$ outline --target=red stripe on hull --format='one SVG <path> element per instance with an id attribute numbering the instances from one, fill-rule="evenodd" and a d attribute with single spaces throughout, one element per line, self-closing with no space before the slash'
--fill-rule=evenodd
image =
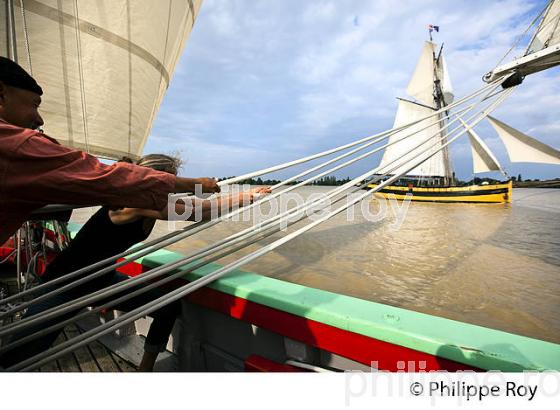
<path id="1" fill-rule="evenodd" d="M 301 342 L 336 354 L 369 366 L 373 363 L 377 369 L 394 372 L 399 371 L 406 371 L 411 372 L 445 370 L 450 371 L 481 371 L 483 370 L 443 358 L 341 329 L 282 311 L 208 288 L 202 288 L 190 294 L 186 297 L 188 301 L 222 313 L 234 318 L 248 322 L 263 328 Z M 150 269 L 133 262 L 122 267 L 133 276 Z"/>
<path id="2" fill-rule="evenodd" d="M 285 336 L 356 361 L 369 366 L 375 363 L 375 367 L 381 370 L 394 371 L 409 371 L 414 372 L 423 371 L 446 370 L 450 371 L 467 370 L 481 371 L 479 369 L 446 359 L 351 332 L 275 309 L 236 297 L 208 288 L 204 288 L 187 296 L 189 301 L 223 313 L 237 319 L 243 320 Z"/>
<path id="3" fill-rule="evenodd" d="M 135 262 L 131 262 L 129 263 L 124 265 L 116 269 L 119 272 L 132 277 L 136 276 L 148 270 L 147 268 L 146 268 L 142 265 Z M 121 262 L 125 260 L 124 258 L 120 258 L 117 262 Z"/>

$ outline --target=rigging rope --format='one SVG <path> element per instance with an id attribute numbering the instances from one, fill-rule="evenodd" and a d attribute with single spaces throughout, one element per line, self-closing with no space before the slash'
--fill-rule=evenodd
<path id="1" fill-rule="evenodd" d="M 126 323 L 130 323 L 137 319 L 181 298 L 194 291 L 208 284 L 222 276 L 263 255 L 304 233 L 348 208 L 372 194 L 368 191 L 358 196 L 348 203 L 323 216 L 319 219 L 256 251 L 199 279 L 170 292 L 166 295 L 123 315 L 118 318 L 88 331 L 76 337 L 22 362 L 7 370 L 22 370 L 26 371 L 38 367 L 67 353 L 95 340 L 99 337 L 116 329 Z M 513 90 L 509 89 L 487 108 L 466 128 L 445 143 L 440 149 L 448 145 L 464 134 L 492 112 Z M 427 156 L 413 162 L 408 161 L 406 173 L 436 154 L 432 152 Z M 395 175 L 379 185 L 372 191 L 376 192 L 399 178 L 402 175 Z M 429 147 L 423 152 L 428 153 Z"/>
<path id="2" fill-rule="evenodd" d="M 492 87 L 497 83 L 501 83 L 501 79 L 497 79 L 471 94 L 451 104 L 437 110 L 419 119 L 392 129 L 370 136 L 361 139 L 344 145 L 296 160 L 268 168 L 263 169 L 218 182 L 220 186 L 232 184 L 257 176 L 274 172 L 332 154 L 368 141 L 379 136 L 386 136 L 390 133 L 393 134 L 401 130 L 408 128 L 429 118 L 436 117 L 446 111 L 456 107 L 473 98 L 485 92 L 486 89 Z"/>
<path id="3" fill-rule="evenodd" d="M 266 197 L 265 200 L 270 201 L 279 196 L 295 189 L 352 164 L 373 154 L 389 146 L 397 143 L 439 123 L 439 119 L 434 122 L 427 125 L 409 134 L 363 154 L 344 163 L 329 169 L 304 181 L 300 182 L 289 188 Z M 16 311 L 21 310 L 31 305 L 64 292 L 111 271 L 115 267 L 109 266 L 98 272 L 72 282 L 52 292 L 39 296 L 31 301 L 25 302 L 4 313 L 0 314 L 0 318 Z M 323 167 L 327 164 L 337 161 L 368 146 L 384 138 L 380 138 L 354 150 L 319 165 L 298 175 L 303 175 L 309 173 L 313 170 Z M 476 104 L 472 104 L 458 111 L 465 113 L 473 109 Z M 430 139 L 441 133 L 438 131 L 424 141 L 422 141 L 420 145 L 430 141 Z M 456 119 L 443 126 L 442 131 L 458 120 Z M 135 257 L 140 257 L 153 251 L 151 249 L 147 252 L 143 252 Z M 248 208 L 242 208 L 237 211 L 245 212 L 249 210 Z"/>
<path id="4" fill-rule="evenodd" d="M 74 20 L 75 28 L 78 68 L 79 74 L 80 94 L 82 110 L 84 137 L 86 152 L 90 153 L 89 147 L 88 136 L 87 109 L 85 92 L 84 81 L 84 77 L 82 59 L 81 45 L 80 26 L 79 14 L 78 9 L 78 4 L 77 0 L 74 0 L 75 22 Z"/>
<path id="5" fill-rule="evenodd" d="M 296 188 L 291 187 L 279 192 L 268 196 L 249 206 L 235 210 L 208 222 L 199 222 L 168 234 L 139 246 L 105 259 L 89 266 L 67 274 L 31 289 L 5 299 L 4 303 L 19 299 L 23 297 L 71 279 L 95 269 L 103 267 L 119 259 L 132 255 L 136 259 L 149 254 L 155 251 L 215 225 L 220 222 L 247 211 L 261 204 L 265 201 L 270 201 L 280 195 Z M 499 79 L 484 86 L 479 90 L 461 99 L 446 107 L 420 119 L 393 129 L 379 133 L 339 147 L 328 150 L 300 159 L 250 173 L 221 182 L 220 185 L 231 184 L 255 176 L 262 175 L 325 156 L 376 138 L 387 138 L 394 133 L 410 127 L 470 100 L 480 95 L 500 82 Z M 131 261 L 125 260 L 112 265 L 113 270 L 129 263 Z M 283 185 L 283 182 L 272 187 L 273 191 Z M 105 267 L 101 272 L 105 273 L 112 269 Z M 183 197 L 180 193 L 177 197 Z M 331 161 L 327 161 L 324 165 Z"/>
<path id="6" fill-rule="evenodd" d="M 26 55 L 28 63 L 30 76 L 33 76 L 33 72 L 31 58 L 29 40 L 29 39 L 26 16 L 24 4 L 24 0 L 20 0 L 20 3 L 22 19 L 24 35 L 24 40 L 26 51 Z"/>
<path id="7" fill-rule="evenodd" d="M 170 270 L 181 266 L 199 257 L 205 256 L 214 248 L 218 245 L 226 244 L 230 239 L 238 237 L 244 234 L 249 235 L 264 224 L 269 224 L 288 215 L 288 218 L 292 217 L 294 212 L 304 207 L 303 211 L 323 200 L 321 199 L 310 204 L 308 203 L 295 208 L 266 221 L 259 226 L 251 227 L 237 234 L 231 236 L 194 254 L 188 256 L 173 264 L 173 266 L 166 265 L 147 272 L 121 284 L 113 285 L 113 286 L 52 309 L 44 313 L 41 317 L 33 318 L 28 318 L 14 324 L 0 331 L 0 335 L 22 328 L 28 325 L 39 323 L 44 320 L 80 307 L 86 306 L 92 302 L 109 296 L 119 291 L 135 285 L 154 277 L 156 273 L 160 275 Z M 332 191 L 329 195 L 331 198 L 347 189 L 352 187 L 358 182 L 378 172 L 377 168 L 348 183 Z M 441 143 L 438 141 L 417 155 L 421 155 Z M 431 139 L 430 138 L 411 149 L 414 150 Z M 388 171 L 389 173 L 403 164 L 400 164 Z M 454 132 L 462 127 L 460 126 L 451 131 Z M 348 162 L 354 162 L 360 158 L 356 158 Z M 457 120 L 447 123 L 450 125 Z M 337 167 L 345 166 L 347 164 L 342 164 Z M 107 293 L 107 289 L 113 290 Z M 384 148 L 380 146 L 377 150 Z M 438 131 L 433 135 L 438 135 Z M 398 161 L 396 159 L 391 162 Z M 365 153 L 362 158 L 366 156 Z"/>
<path id="8" fill-rule="evenodd" d="M 6 259 L 0 260 L 0 264 L 2 264 L 6 262 L 16 253 L 16 249 L 14 249 L 4 258 Z M 4 303 L 4 300 L 2 299 L 0 299 L 1 302 Z"/>
<path id="9" fill-rule="evenodd" d="M 48 297 L 53 296 L 64 291 L 76 286 L 86 281 L 112 270 L 113 268 L 109 267 L 87 278 L 83 278 L 81 279 L 54 291 L 49 294 L 38 297 L 34 301 L 25 303 L 18 306 L 7 313 L 12 313 L 15 311 L 20 310 L 24 308 L 37 301 L 40 301 Z M 300 186 L 314 179 L 318 178 L 327 173 L 332 172 L 358 160 L 363 158 L 369 154 L 367 153 L 366 154 L 352 160 L 344 164 L 339 165 L 333 169 L 327 171 L 314 177 L 309 180 L 302 183 L 298 184 Z M 370 152 L 369 155 L 384 148 L 388 145 L 379 148 Z M 25 320 L 17 323 L 21 326 Z M 421 142 L 418 146 L 412 149 L 415 150 L 417 147 L 425 142 Z M 455 121 L 451 121 L 448 125 L 450 125 Z M 293 189 L 298 188 L 295 186 L 290 188 Z M 280 194 L 285 191 L 276 194 L 277 197 Z M 277 218 L 284 216 L 280 214 Z M 430 123 L 426 128 L 432 125 Z M 245 209 L 241 209 L 237 211 L 242 211 Z M 468 109 L 472 109 L 471 107 L 467 107 Z M 138 279 L 132 279 L 133 281 Z M 4 332 L 0 332 L 1 335 Z M 5 331 L 9 329 L 4 329 Z M 394 143 L 399 141 L 395 141 Z M 132 282 L 130 285 L 132 286 Z M 426 140 L 429 141 L 430 139 Z"/>
<path id="10" fill-rule="evenodd" d="M 171 292 L 167 295 L 132 311 L 67 342 L 20 363 L 9 370 L 30 369 L 24 366 L 39 366 L 44 362 L 66 353 L 66 349 L 75 349 L 125 323 L 129 323 L 203 286 L 250 261 L 255 259 L 305 232 L 383 188 L 442 150 L 482 120 L 510 94 L 511 89 L 501 95 L 485 109 L 469 118 L 467 122 L 473 119 L 473 123 L 443 144 L 440 143 L 450 134 L 446 132 L 441 136 L 441 140 L 415 154 L 413 159 L 406 159 L 389 170 L 382 176 L 374 176 L 378 182 L 392 171 L 406 165 L 407 170 L 391 177 L 384 181 L 373 190 L 364 193 L 336 210 L 272 243 L 200 279 Z M 27 318 L 19 322 L 6 326 L 0 330 L 0 335 L 9 334 L 57 315 L 65 311 L 74 310 L 78 307 L 87 305 L 91 302 L 114 294 L 151 278 L 165 274 L 201 257 L 222 258 L 216 252 L 238 244 L 231 253 L 249 245 L 243 240 L 248 240 L 253 243 L 278 231 L 285 222 L 292 224 L 304 218 L 306 211 L 324 201 L 324 197 L 318 200 L 309 201 L 261 223 L 244 230 L 183 258 L 179 261 L 161 266 L 136 277 L 128 280 L 119 287 L 114 285 L 50 310 L 39 318 Z M 426 120 L 441 112 L 435 112 L 415 122 L 330 150 L 288 163 L 247 174 L 255 176 L 271 172 L 322 157 L 365 142 L 364 146 L 314 167 L 301 174 L 306 175 L 355 153 L 401 130 Z M 380 171 L 378 167 L 331 191 L 327 197 L 332 198 L 341 195 L 334 203 L 344 198 L 344 193 L 357 192 L 369 182 L 363 182 Z M 164 242 L 174 242 L 211 226 L 236 214 L 247 211 L 250 207 L 238 209 L 208 223 L 191 225 L 192 229 L 186 229 L 165 236 Z M 469 111 L 496 94 L 492 94 L 506 78 L 504 77 L 484 87 L 480 90 L 451 105 L 456 106 L 489 90 L 491 91 L 479 101 L 460 111 Z M 409 135 L 363 154 L 320 174 L 332 172 L 364 158 L 392 144 L 414 135 L 420 131 L 415 131 Z M 66 280 L 116 260 L 115 256 L 99 263 L 64 276 Z M 294 186 L 275 193 L 270 196 L 279 195 L 320 177 L 316 175 Z M 156 240 L 151 242 L 151 246 L 145 246 L 140 253 L 150 253 L 162 243 Z M 428 138 L 407 153 L 413 152 L 432 138 Z M 236 182 L 249 176 L 231 178 L 227 183 Z M 138 248 L 123 254 L 129 255 L 135 253 L 134 258 L 138 257 Z M 107 269 L 113 270 L 115 265 L 94 273 L 94 275 Z M 133 292 L 118 299 L 132 297 Z M 446 123 L 446 128 L 458 119 Z M 450 105 L 439 111 L 450 110 Z M 463 127 L 457 126 L 451 133 Z M 147 288 L 140 288 L 138 292 L 143 292 Z M 297 220 L 288 220 L 297 215 Z M 437 151 L 432 149 L 439 143 Z M 202 266 L 209 261 L 201 261 Z M 252 205 L 265 202 L 261 200 Z M 177 274 L 184 275 L 184 270 Z M 442 121 L 439 117 L 436 122 Z"/>
<path id="11" fill-rule="evenodd" d="M 490 72 L 494 71 L 505 59 L 516 47 L 518 44 L 531 28 L 536 22 L 545 12 L 549 8 L 550 4 L 547 4 L 540 12 L 531 22 L 522 34 L 519 35 L 510 48 L 498 62 L 493 68 Z M 525 56 L 528 52 L 534 38 L 537 34 L 536 31 L 533 37 L 530 41 L 525 52 Z"/>

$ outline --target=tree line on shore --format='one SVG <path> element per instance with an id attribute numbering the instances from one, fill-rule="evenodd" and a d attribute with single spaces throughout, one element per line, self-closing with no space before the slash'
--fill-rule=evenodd
<path id="1" fill-rule="evenodd" d="M 324 186 L 338 186 L 348 182 L 351 180 L 349 177 L 343 179 L 339 179 L 334 176 L 326 176 L 312 182 L 312 183 L 308 185 Z M 275 179 L 263 179 L 259 177 L 257 178 L 251 178 L 242 180 L 237 183 L 244 186 L 246 184 L 251 185 L 274 185 L 283 181 Z M 286 185 L 294 185 L 302 181 L 297 180 L 289 183 Z M 234 177 L 225 177 L 223 178 L 219 178 L 219 181 L 229 179 Z"/>
<path id="2" fill-rule="evenodd" d="M 346 183 L 350 181 L 350 177 L 339 179 L 334 176 L 326 176 L 312 182 L 310 185 L 321 186 L 338 186 Z M 455 179 L 454 185 L 458 186 L 479 185 L 485 182 L 492 184 L 504 182 L 496 179 L 485 177 L 474 177 L 473 179 L 466 181 Z M 262 185 L 269 186 L 278 184 L 283 181 L 276 179 L 263 179 L 260 177 L 256 178 L 250 178 L 237 182 L 241 185 Z M 543 182 L 539 179 L 529 179 L 523 180 L 521 174 L 511 177 L 511 179 L 514 183 Z M 289 183 L 286 185 L 294 185 L 302 181 L 297 180 Z M 219 179 L 220 182 L 234 177 L 224 177 Z M 560 181 L 560 178 L 554 178 L 546 181 Z"/>

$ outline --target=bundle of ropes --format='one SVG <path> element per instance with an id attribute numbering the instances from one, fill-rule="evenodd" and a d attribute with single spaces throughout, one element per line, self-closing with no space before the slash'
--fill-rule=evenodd
<path id="1" fill-rule="evenodd" d="M 0 327 L 0 338 L 7 338 L 11 335 L 87 306 L 96 306 L 69 319 L 63 320 L 0 347 L 0 354 L 85 317 L 116 305 L 154 288 L 159 287 L 221 258 L 233 254 L 278 232 L 285 227 L 309 219 L 308 223 L 203 277 L 170 291 L 163 296 L 10 367 L 7 371 L 27 371 L 35 369 L 89 343 L 170 303 L 176 301 L 290 241 L 358 203 L 397 180 L 465 134 L 498 107 L 512 92 L 513 88 L 502 89 L 501 85 L 508 77 L 502 77 L 475 92 L 416 121 L 328 150 L 293 161 L 221 181 L 220 185 L 236 184 L 246 179 L 286 169 L 324 157 L 340 154 L 272 186 L 272 193 L 243 208 L 239 208 L 210 221 L 197 222 L 109 258 L 1 300 L 0 305 L 9 306 L 0 312 L 0 319 L 15 315 L 32 305 L 88 282 L 137 259 L 203 231 L 244 212 L 364 159 L 388 147 L 446 120 L 441 129 L 412 148 L 402 157 L 360 175 L 346 183 L 330 190 L 324 198 L 310 199 L 287 210 L 191 253 L 177 260 L 147 271 L 137 276 L 44 311 L 41 315 L 31 316 Z M 336 209 L 326 211 L 326 198 L 331 204 L 341 203 Z M 384 144 L 390 136 L 398 132 L 399 139 Z M 364 187 L 372 183 L 378 183 L 374 189 L 363 191 Z M 322 212 L 320 217 L 310 220 L 310 215 Z M 121 296 L 123 291 L 133 287 L 134 291 Z M 56 285 L 60 285 L 54 290 L 47 290 Z M 415 126 L 413 132 L 405 132 Z M 99 307 L 95 304 L 104 301 Z M 136 289 L 139 284 L 146 285 Z"/>

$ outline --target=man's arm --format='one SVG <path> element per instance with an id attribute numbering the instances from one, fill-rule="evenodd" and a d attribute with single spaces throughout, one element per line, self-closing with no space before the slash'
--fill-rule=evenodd
<path id="1" fill-rule="evenodd" d="M 205 200 L 193 198 L 186 205 L 183 201 L 175 203 L 175 214 L 181 216 L 186 213 L 190 216 L 186 219 L 178 218 L 182 220 L 196 221 L 197 213 L 193 210 L 197 206 L 201 208 L 200 216 L 202 220 L 210 220 L 214 216 L 218 216 L 237 207 L 241 207 L 246 206 L 254 202 L 255 198 L 260 195 L 265 195 L 271 192 L 270 187 L 261 187 L 245 192 L 223 196 L 219 198 L 209 200 Z M 121 209 L 109 212 L 109 216 L 114 224 L 119 225 L 133 222 L 143 217 L 164 220 L 169 220 L 168 209 L 167 207 L 159 211 L 146 209 L 128 208 Z"/>
<path id="2" fill-rule="evenodd" d="M 7 181 L 8 186 L 6 192 L 15 198 L 31 202 L 43 203 L 60 203 L 80 205 L 105 205 L 115 207 L 124 206 L 160 210 L 166 207 L 168 194 L 177 191 L 183 192 L 194 187 L 196 182 L 201 182 L 203 189 L 213 193 L 218 189 L 215 180 L 178 178 L 173 175 L 148 168 L 124 163 L 109 165 L 103 164 L 96 158 L 86 153 L 55 144 L 37 134 L 28 138 L 14 153 L 11 159 L 10 177 Z"/>

